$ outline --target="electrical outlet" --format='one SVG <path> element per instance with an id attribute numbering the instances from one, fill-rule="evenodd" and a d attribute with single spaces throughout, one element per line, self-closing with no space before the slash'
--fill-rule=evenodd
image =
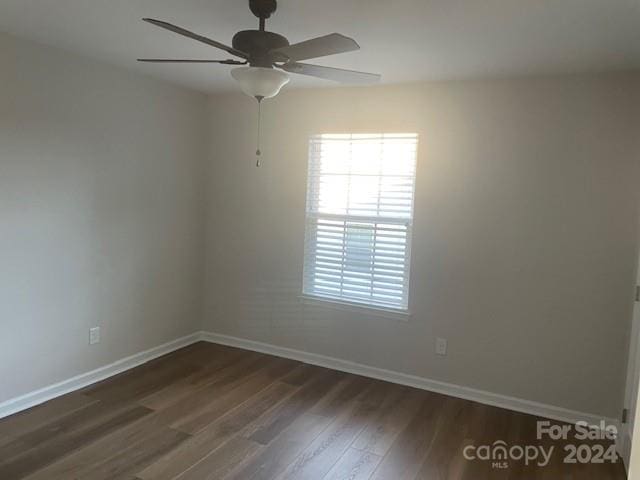
<path id="1" fill-rule="evenodd" d="M 89 344 L 91 345 L 95 344 L 100 343 L 100 327 L 94 327 L 89 329 Z"/>
<path id="2" fill-rule="evenodd" d="M 442 338 L 437 338 L 436 341 L 436 354 L 438 355 L 445 356 L 447 353 L 447 340 Z"/>

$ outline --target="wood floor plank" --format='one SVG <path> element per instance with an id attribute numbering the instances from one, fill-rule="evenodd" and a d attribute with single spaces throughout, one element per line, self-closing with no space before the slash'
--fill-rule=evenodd
<path id="1" fill-rule="evenodd" d="M 382 458 L 379 456 L 366 451 L 358 450 L 354 448 L 349 448 L 329 472 L 322 480 L 368 480 L 372 475 Z"/>
<path id="2" fill-rule="evenodd" d="M 320 372 L 327 370 L 324 368 L 309 364 L 302 364 L 297 367 L 291 372 L 284 377 L 283 377 L 281 381 L 295 386 L 301 386 L 308 382 L 309 378 L 313 378 L 317 376 Z"/>
<path id="3" fill-rule="evenodd" d="M 483 445 L 490 445 L 499 440 L 505 441 L 508 431 L 508 421 L 509 413 L 497 408 L 473 402 L 472 409 L 472 418 L 462 448 L 452 451 L 452 462 L 454 469 L 462 471 L 460 476 L 464 480 L 471 480 L 479 478 L 494 478 L 498 480 L 505 480 L 508 474 L 507 470 L 494 468 L 492 462 L 478 461 L 469 461 L 464 458 L 464 446 L 473 445 L 477 447 Z"/>
<path id="4" fill-rule="evenodd" d="M 194 364 L 178 360 L 174 363 L 164 363 L 154 368 L 150 368 L 142 375 L 132 376 L 121 382 L 105 387 L 98 387 L 93 390 L 88 391 L 86 395 L 107 402 L 137 401 L 159 390 L 191 373 L 198 371 L 201 367 Z"/>
<path id="5" fill-rule="evenodd" d="M 312 480 L 622 480 L 626 478 L 621 464 L 564 465 L 564 443 L 535 439 L 538 418 L 472 402 L 262 354 L 201 342 L 164 356 L 129 371 L 4 420 L 0 420 L 0 480 Z M 462 453 L 466 445 L 490 444 L 503 439 L 510 445 L 554 445 L 558 451 L 546 468 L 510 462 L 507 469 L 495 469 L 489 462 L 467 462 Z"/>
<path id="6" fill-rule="evenodd" d="M 517 412 L 509 412 L 507 430 L 505 441 L 508 445 L 516 445 L 526 443 L 526 433 L 525 426 L 529 420 L 527 415 Z M 523 467 L 525 462 L 509 462 L 509 467 L 505 479 L 523 478 L 524 474 Z"/>
<path id="7" fill-rule="evenodd" d="M 34 447 L 20 439 L 16 439 L 9 437 L 4 437 L 0 443 L 0 465 L 5 462 L 9 459 L 14 458 Z"/>
<path id="8" fill-rule="evenodd" d="M 414 416 L 424 400 L 424 393 L 412 388 L 397 386 L 382 406 L 375 421 L 366 426 L 353 444 L 354 448 L 367 451 L 379 456 L 384 456 L 397 436 L 406 426 Z"/>
<path id="9" fill-rule="evenodd" d="M 293 422 L 270 442 L 264 449 L 252 458 L 238 470 L 229 476 L 229 480 L 272 480 L 282 473 L 299 454 L 309 444 L 329 425 L 330 421 L 327 417 L 317 416 L 303 413 L 295 418 Z"/>
<path id="10" fill-rule="evenodd" d="M 210 424 L 223 416 L 233 408 L 267 387 L 275 381 L 295 368 L 298 363 L 285 359 L 277 359 L 264 368 L 249 376 L 246 380 L 222 395 L 210 400 L 205 408 L 198 410 L 192 415 L 185 416 L 178 421 L 173 423 L 172 427 L 191 434 L 196 434 Z"/>
<path id="11" fill-rule="evenodd" d="M 324 394 L 344 376 L 341 372 L 337 372 L 329 370 L 321 370 L 285 402 L 272 412 L 272 415 L 262 418 L 248 430 L 253 430 L 248 438 L 265 445 L 270 442 L 301 415 L 318 402 L 322 400 Z"/>
<path id="12" fill-rule="evenodd" d="M 18 436 L 22 436 L 48 423 L 50 423 L 62 417 L 70 414 L 81 408 L 97 402 L 98 400 L 79 393 L 75 392 L 57 398 L 4 419 L 0 419 L 0 433 L 9 437 Z"/>
<path id="13" fill-rule="evenodd" d="M 252 456 L 265 447 L 241 436 L 236 436 L 196 464 L 191 468 L 176 478 L 176 480 L 221 480 L 228 477 L 233 471 L 239 468 Z"/>
<path id="14" fill-rule="evenodd" d="M 107 398 L 113 390 L 119 391 L 128 388 L 134 388 L 138 382 L 144 382 L 151 378 L 156 378 L 158 374 L 168 369 L 175 368 L 175 364 L 185 365 L 185 359 L 190 358 L 205 347 L 199 344 L 193 344 L 184 348 L 166 355 L 157 358 L 143 364 L 133 369 L 125 371 L 121 373 L 102 381 L 88 386 L 78 392 L 96 399 Z"/>
<path id="15" fill-rule="evenodd" d="M 158 415 L 165 419 L 166 425 L 174 425 L 181 421 L 192 418 L 200 412 L 207 409 L 210 403 L 215 399 L 225 394 L 244 382 L 259 371 L 263 369 L 267 368 L 275 362 L 274 358 L 263 358 L 259 356 L 252 355 L 227 368 L 222 369 L 212 382 L 196 390 L 186 397 L 178 401 L 163 409 L 158 411 Z"/>
<path id="16" fill-rule="evenodd" d="M 372 379 L 372 382 L 361 395 L 358 396 L 358 401 L 363 403 L 370 408 L 380 411 L 381 408 L 398 389 L 402 389 L 403 387 L 392 383 L 386 382 L 380 380 Z"/>
<path id="17" fill-rule="evenodd" d="M 189 353 L 189 361 L 204 366 L 212 365 L 218 357 L 233 357 L 237 358 L 246 355 L 247 351 L 240 349 L 223 345 L 200 341 L 191 346 L 196 348 Z M 172 353 L 167 356 L 172 359 Z"/>
<path id="18" fill-rule="evenodd" d="M 531 480 L 548 480 L 560 477 L 561 479 L 576 480 L 581 479 L 585 476 L 577 476 L 572 466 L 562 464 L 564 455 L 560 453 L 563 447 L 559 442 L 554 442 L 547 438 L 539 439 L 534 439 L 533 432 L 528 443 L 543 446 L 546 448 L 553 446 L 557 451 L 548 465 L 543 468 L 537 468 L 532 465 L 524 471 L 530 473 Z"/>
<path id="19" fill-rule="evenodd" d="M 140 404 L 156 410 L 160 410 L 185 398 L 199 388 L 216 381 L 216 375 L 222 370 L 235 364 L 242 356 L 242 352 L 238 350 L 233 350 L 229 352 L 215 352 L 215 354 L 210 354 L 210 361 L 199 369 L 175 382 L 165 386 L 161 389 L 150 394 L 140 400 Z"/>
<path id="20" fill-rule="evenodd" d="M 0 478 L 5 479 L 21 478 L 73 452 L 82 446 L 94 441 L 107 434 L 152 412 L 148 409 L 137 405 L 121 412 L 114 416 L 105 418 L 102 422 L 95 423 L 87 428 L 70 432 L 61 436 L 52 442 L 45 442 L 40 446 L 27 451 L 0 464 Z"/>
<path id="21" fill-rule="evenodd" d="M 350 375 L 343 378 L 325 395 L 323 399 L 316 403 L 308 412 L 312 414 L 333 417 L 340 412 L 344 405 L 360 396 L 370 387 L 374 384 L 373 380 L 368 378 L 352 375 Z"/>
<path id="22" fill-rule="evenodd" d="M 130 477 L 136 472 L 144 468 L 166 453 L 174 449 L 187 439 L 189 435 L 167 428 L 155 429 L 154 434 L 140 442 L 130 445 L 127 449 L 96 463 L 81 476 L 75 475 L 78 480 L 122 480 Z"/>
<path id="23" fill-rule="evenodd" d="M 14 438 L 4 434 L 0 433 L 0 448 L 9 443 L 14 441 L 16 439 Z"/>
<path id="24" fill-rule="evenodd" d="M 187 470 L 208 455 L 214 450 L 244 429 L 249 424 L 274 408 L 281 402 L 285 401 L 296 389 L 291 385 L 280 382 L 274 382 L 271 386 L 255 395 L 232 410 L 225 416 L 208 426 L 168 454 L 137 474 L 139 478 L 145 480 L 170 480 Z"/>
<path id="25" fill-rule="evenodd" d="M 342 407 L 343 410 L 334 420 L 301 454 L 277 480 L 309 480 L 322 479 L 338 461 L 364 427 L 374 416 L 375 410 L 368 405 L 357 401 L 353 402 L 346 400 Z"/>
<path id="26" fill-rule="evenodd" d="M 53 463 L 29 476 L 27 480 L 66 480 L 73 476 L 81 476 L 86 474 L 95 464 L 120 454 L 136 444 L 147 441 L 159 431 L 166 428 L 163 422 L 153 414 L 149 414 L 130 424 L 109 434 L 90 444 L 82 447 L 73 453 Z"/>
<path id="27" fill-rule="evenodd" d="M 389 479 L 400 480 L 414 480 L 431 446 L 437 431 L 438 418 L 441 413 L 445 397 L 434 394 L 426 394 L 421 406 L 409 423 L 398 436 L 389 451 L 376 470 L 372 478 L 376 480 L 385 480 Z"/>
<path id="28" fill-rule="evenodd" d="M 69 414 L 22 435 L 13 442 L 5 445 L 0 451 L 0 457 L 5 461 L 27 450 L 52 444 L 70 434 L 83 429 L 87 429 L 96 424 L 103 422 L 113 416 L 118 414 L 122 409 L 128 410 L 132 407 L 126 404 L 116 407 L 110 404 L 106 404 L 102 402 L 94 402 Z M 20 445 L 25 445 L 26 449 L 16 449 L 16 444 Z"/>
<path id="29" fill-rule="evenodd" d="M 435 427 L 436 431 L 432 445 L 429 449 L 421 467 L 416 475 L 414 480 L 431 480 L 435 478 L 460 479 L 465 467 L 455 461 L 458 457 L 458 452 L 463 449 L 467 429 L 472 417 L 472 403 L 447 396 L 442 406 L 440 414 Z"/>

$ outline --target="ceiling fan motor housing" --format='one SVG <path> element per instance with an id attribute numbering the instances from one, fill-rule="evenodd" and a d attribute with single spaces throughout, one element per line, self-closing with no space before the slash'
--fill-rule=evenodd
<path id="1" fill-rule="evenodd" d="M 249 54 L 249 64 L 255 67 L 272 68 L 275 61 L 280 62 L 287 60 L 270 52 L 273 50 L 289 46 L 289 41 L 283 36 L 272 32 L 257 30 L 244 30 L 235 34 L 232 42 L 233 48 Z"/>
<path id="2" fill-rule="evenodd" d="M 291 45 L 285 37 L 273 32 L 266 31 L 266 20 L 277 10 L 277 0 L 248 0 L 249 6 L 253 14 L 259 18 L 259 28 L 255 30 L 246 30 L 238 32 L 233 38 L 232 43 L 233 47 L 190 31 L 181 27 L 161 20 L 150 18 L 142 18 L 148 23 L 226 52 L 243 60 L 171 59 L 139 59 L 139 61 L 157 63 L 212 63 L 232 65 L 250 65 L 241 69 L 235 69 L 237 78 L 240 71 L 245 72 L 252 70 L 262 72 L 262 81 L 268 77 L 280 82 L 289 76 L 278 70 L 347 83 L 372 83 L 380 80 L 379 75 L 302 63 L 298 61 L 358 50 L 359 46 L 353 39 L 337 33 L 321 36 Z M 275 90 L 274 96 L 282 85 Z"/>
<path id="3" fill-rule="evenodd" d="M 249 5 L 252 12 L 256 17 L 263 19 L 269 18 L 277 9 L 277 0 L 249 0 Z"/>

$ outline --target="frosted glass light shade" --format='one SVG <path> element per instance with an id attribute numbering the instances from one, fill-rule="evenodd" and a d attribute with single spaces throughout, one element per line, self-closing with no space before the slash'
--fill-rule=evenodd
<path id="1" fill-rule="evenodd" d="M 240 67 L 232 70 L 231 75 L 240 85 L 244 93 L 252 97 L 260 99 L 274 97 L 280 92 L 281 88 L 289 82 L 289 75 L 284 72 L 275 69 L 258 67 Z"/>

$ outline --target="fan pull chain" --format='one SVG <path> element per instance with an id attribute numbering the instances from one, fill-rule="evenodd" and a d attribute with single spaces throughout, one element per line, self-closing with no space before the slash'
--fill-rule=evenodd
<path id="1" fill-rule="evenodd" d="M 257 155 L 256 167 L 261 167 L 261 152 L 260 148 L 261 136 L 261 105 L 262 97 L 256 97 L 258 103 L 258 107 L 257 130 L 257 144 L 256 157 Z"/>

